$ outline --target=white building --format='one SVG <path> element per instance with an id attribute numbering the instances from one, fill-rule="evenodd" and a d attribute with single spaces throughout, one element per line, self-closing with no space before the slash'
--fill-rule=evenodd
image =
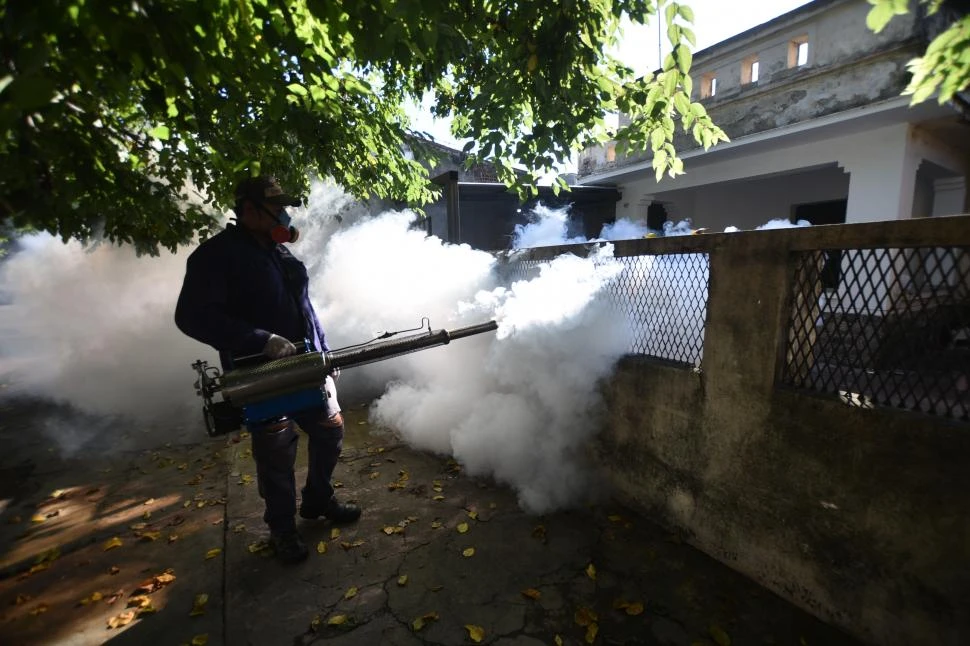
<path id="1" fill-rule="evenodd" d="M 910 14 L 895 17 L 879 35 L 871 32 L 864 21 L 871 6 L 863 0 L 817 0 L 695 54 L 693 63 L 694 99 L 702 101 L 713 119 L 732 139 L 705 152 L 688 134 L 674 142 L 684 162 L 685 175 L 656 182 L 648 152 L 620 157 L 612 144 L 583 151 L 578 163 L 579 183 L 615 185 L 623 193 L 615 215 L 642 221 L 657 229 L 665 214 L 669 220 L 692 219 L 693 226 L 718 231 L 731 224 L 748 230 L 776 218 L 805 219 L 815 224 L 862 222 L 967 213 L 967 178 L 970 173 L 970 120 L 954 105 L 939 106 L 933 99 L 913 107 L 901 93 L 909 78 L 905 63 L 923 52 L 935 25 L 912 3 Z"/>

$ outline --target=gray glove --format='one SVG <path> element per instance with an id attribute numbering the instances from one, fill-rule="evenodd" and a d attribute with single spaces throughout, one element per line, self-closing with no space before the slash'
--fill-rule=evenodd
<path id="1" fill-rule="evenodd" d="M 261 353 L 272 359 L 276 359 L 295 354 L 297 350 L 294 344 L 287 339 L 281 336 L 275 334 L 271 334 Z"/>

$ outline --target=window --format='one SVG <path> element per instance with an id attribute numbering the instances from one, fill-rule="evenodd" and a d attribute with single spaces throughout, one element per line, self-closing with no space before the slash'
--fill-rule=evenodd
<path id="1" fill-rule="evenodd" d="M 788 51 L 788 68 L 804 66 L 808 63 L 809 43 L 807 35 L 802 35 L 790 41 Z"/>
<path id="2" fill-rule="evenodd" d="M 615 163 L 616 159 L 616 142 L 609 142 L 606 146 L 606 153 L 605 157 L 607 163 Z"/>
<path id="3" fill-rule="evenodd" d="M 700 96 L 702 99 L 715 96 L 717 89 L 717 79 L 713 73 L 707 73 L 702 76 L 700 92 Z"/>
<path id="4" fill-rule="evenodd" d="M 755 83 L 758 81 L 760 64 L 757 56 L 753 55 L 746 58 L 742 61 L 741 78 L 742 85 L 746 84 Z"/>

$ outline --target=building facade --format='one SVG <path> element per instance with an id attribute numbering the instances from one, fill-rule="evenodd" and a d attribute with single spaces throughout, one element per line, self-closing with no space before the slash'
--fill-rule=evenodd
<path id="1" fill-rule="evenodd" d="M 970 122 L 956 104 L 941 106 L 931 100 L 910 108 L 908 96 L 901 96 L 909 77 L 905 63 L 922 53 L 938 25 L 913 3 L 909 14 L 896 17 L 877 35 L 865 26 L 870 5 L 863 0 L 817 0 L 695 54 L 692 70 L 694 101 L 700 101 L 731 140 L 704 151 L 688 134 L 680 133 L 674 143 L 684 161 L 685 175 L 656 182 L 649 151 L 620 156 L 612 143 L 584 151 L 578 161 L 579 184 L 611 184 L 623 193 L 615 215 L 656 225 L 658 219 L 691 219 L 694 227 L 721 230 L 731 225 L 749 230 L 774 219 L 807 220 L 814 224 L 853 223 L 967 213 L 967 177 L 970 172 Z"/>

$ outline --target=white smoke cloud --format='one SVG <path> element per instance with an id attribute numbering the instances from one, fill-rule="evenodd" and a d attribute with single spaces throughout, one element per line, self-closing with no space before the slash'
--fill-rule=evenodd
<path id="1" fill-rule="evenodd" d="M 787 219 L 782 218 L 778 219 L 774 219 L 760 226 L 756 227 L 756 230 L 766 230 L 792 228 L 795 228 L 811 226 L 811 223 L 805 220 L 800 220 L 794 223 Z"/>
<path id="2" fill-rule="evenodd" d="M 569 207 L 555 209 L 539 204 L 528 214 L 529 223 L 524 225 L 520 224 L 514 226 L 512 242 L 512 249 L 521 249 L 542 246 L 577 243 L 586 241 L 585 237 L 568 237 L 569 213 Z"/>
<path id="3" fill-rule="evenodd" d="M 137 433 L 141 424 L 163 421 L 164 441 L 178 441 L 190 436 L 181 429 L 200 416 L 200 405 L 192 389 L 192 360 L 215 353 L 178 332 L 171 319 L 187 252 L 139 258 L 131 248 L 103 244 L 86 247 L 77 242 L 64 243 L 46 233 L 24 237 L 20 242 L 22 249 L 0 266 L 0 288 L 12 302 L 0 307 L 0 373 L 7 373 L 7 395 L 29 395 L 71 405 L 82 413 L 124 417 L 109 430 L 88 419 L 72 427 L 68 418 L 59 413 L 44 427 L 67 455 L 107 432 L 119 439 Z"/>
<path id="4" fill-rule="evenodd" d="M 583 460 L 602 417 L 597 384 L 629 346 L 626 331 L 604 305 L 604 289 L 620 270 L 607 245 L 587 259 L 567 255 L 542 267 L 533 279 L 499 285 L 496 257 L 463 245 L 450 245 L 412 228 L 413 213 L 403 212 L 374 213 L 330 184 L 314 185 L 308 208 L 292 213 L 302 238 L 290 248 L 309 266 L 312 297 L 333 348 L 364 341 L 383 331 L 411 328 L 428 316 L 435 328 L 454 328 L 496 319 L 500 330 L 346 372 L 340 383 L 349 395 L 355 379 L 389 386 L 372 410 L 375 417 L 417 447 L 455 456 L 471 474 L 490 475 L 515 487 L 525 508 L 538 513 L 574 502 L 590 486 Z M 204 433 L 190 365 L 198 357 L 216 363 L 215 352 L 179 333 L 172 318 L 189 249 L 155 258 L 138 257 L 129 249 L 104 244 L 90 248 L 41 235 L 24 239 L 25 248 L 2 266 L 0 290 L 10 294 L 14 304 L 0 307 L 0 371 L 14 372 L 13 390 L 66 403 L 86 413 L 164 424 L 184 412 L 192 418 L 185 431 L 200 439 Z M 65 451 L 80 450 L 90 440 L 81 423 L 67 429 L 62 418 L 48 427 Z M 105 425 L 92 424 L 92 433 L 105 434 Z"/>
<path id="5" fill-rule="evenodd" d="M 633 221 L 623 218 L 619 218 L 613 223 L 608 223 L 604 225 L 600 234 L 601 238 L 607 240 L 625 240 L 642 238 L 651 232 L 645 223 Z"/>

